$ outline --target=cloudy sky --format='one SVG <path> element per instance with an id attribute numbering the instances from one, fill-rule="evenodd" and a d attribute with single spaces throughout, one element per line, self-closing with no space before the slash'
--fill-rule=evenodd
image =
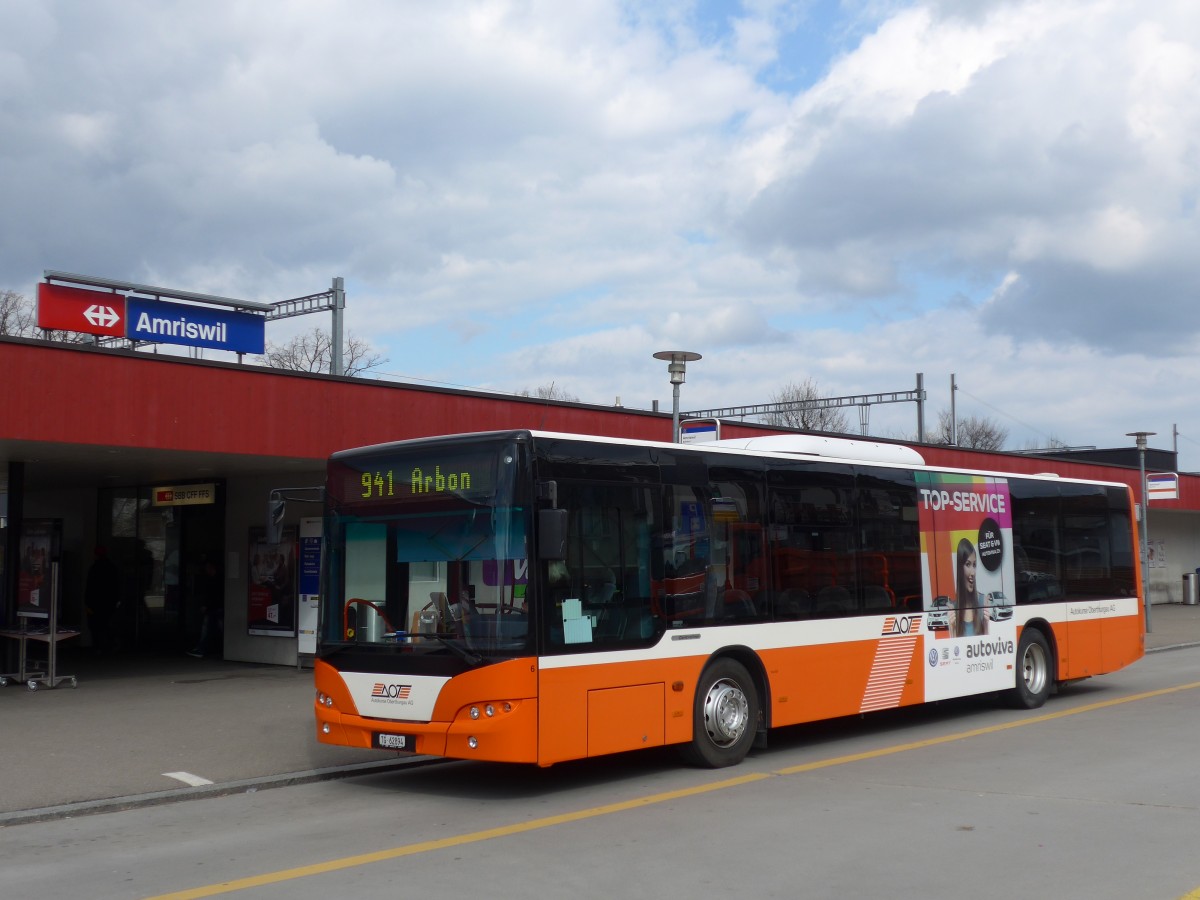
<path id="1" fill-rule="evenodd" d="M 345 277 L 348 329 L 386 357 L 377 378 L 516 392 L 550 384 L 587 402 L 671 409 L 670 385 L 658 349 L 700 351 L 681 393 L 684 410 L 767 402 L 784 384 L 812 379 L 826 396 L 912 390 L 921 371 L 929 394 L 928 421 L 950 404 L 950 374 L 958 377 L 958 414 L 988 417 L 1009 430 L 1009 446 L 1128 446 L 1127 431 L 1158 431 L 1150 444 L 1170 450 L 1176 425 L 1183 469 L 1200 470 L 1200 25 L 1194 0 L 743 0 L 438 0 L 5 0 L 0 5 L 0 287 L 32 295 L 45 268 L 268 302 L 319 292 Z M 871 432 L 891 438 L 916 433 L 915 405 L 873 407 Z M 269 324 L 269 342 L 327 322 L 325 315 Z"/>

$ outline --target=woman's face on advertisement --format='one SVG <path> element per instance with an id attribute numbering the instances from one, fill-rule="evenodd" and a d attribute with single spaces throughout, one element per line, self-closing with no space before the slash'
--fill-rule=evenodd
<path id="1" fill-rule="evenodd" d="M 976 555 L 973 551 L 967 557 L 963 564 L 964 580 L 966 588 L 969 593 L 974 594 L 976 590 Z"/>

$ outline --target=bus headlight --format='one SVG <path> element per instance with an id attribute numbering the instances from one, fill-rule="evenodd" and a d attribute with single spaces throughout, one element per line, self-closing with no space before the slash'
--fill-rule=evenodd
<path id="1" fill-rule="evenodd" d="M 457 716 L 473 721 L 500 719 L 514 711 L 516 704 L 511 701 L 493 701 L 477 703 L 460 709 Z"/>

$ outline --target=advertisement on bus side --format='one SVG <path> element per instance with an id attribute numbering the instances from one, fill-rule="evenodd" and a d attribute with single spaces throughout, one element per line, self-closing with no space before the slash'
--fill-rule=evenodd
<path id="1" fill-rule="evenodd" d="M 964 694 L 1004 689 L 1013 685 L 1016 648 L 1016 630 L 1012 606 L 1015 585 L 1011 501 L 1006 479 L 945 473 L 917 473 L 918 502 L 925 601 L 925 700 L 936 700 Z"/>

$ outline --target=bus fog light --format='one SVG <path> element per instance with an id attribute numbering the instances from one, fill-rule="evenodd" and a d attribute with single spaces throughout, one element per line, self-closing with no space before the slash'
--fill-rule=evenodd
<path id="1" fill-rule="evenodd" d="M 469 715 L 472 720 L 480 718 L 480 711 L 478 707 L 472 706 L 469 711 Z"/>
<path id="2" fill-rule="evenodd" d="M 474 736 L 470 736 L 467 741 L 468 746 L 472 749 L 476 749 L 478 745 L 478 739 Z"/>
<path id="3" fill-rule="evenodd" d="M 322 732 L 325 734 L 331 734 L 331 727 L 329 723 L 322 723 Z"/>

